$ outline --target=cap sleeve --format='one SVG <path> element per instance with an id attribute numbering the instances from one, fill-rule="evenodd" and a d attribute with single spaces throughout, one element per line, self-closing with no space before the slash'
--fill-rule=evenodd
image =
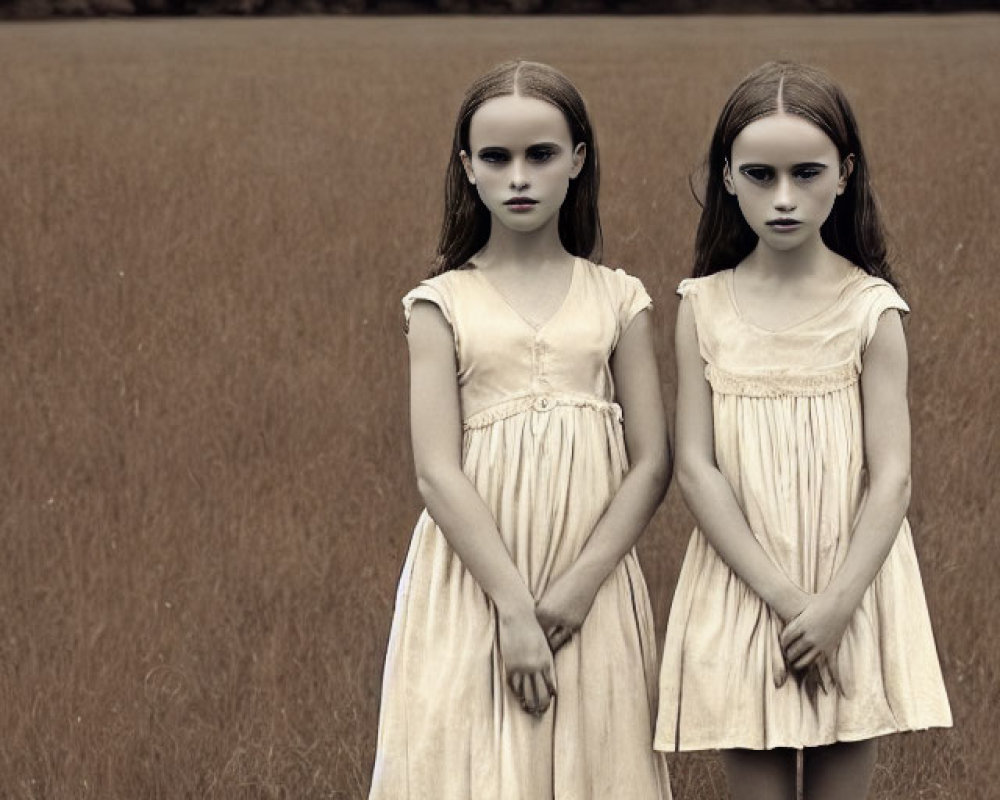
<path id="1" fill-rule="evenodd" d="M 720 281 L 724 280 L 725 272 L 717 272 L 707 276 L 683 279 L 677 286 L 676 293 L 683 299 L 687 299 L 692 309 L 696 335 L 700 354 L 707 365 L 715 364 L 717 360 L 718 344 L 718 327 L 721 317 L 719 301 L 721 288 Z"/>
<path id="2" fill-rule="evenodd" d="M 652 307 L 653 303 L 642 282 L 637 278 L 627 274 L 623 269 L 617 269 L 616 273 L 619 279 L 621 294 L 619 306 L 619 329 L 623 334 L 637 315 L 642 311 Z"/>
<path id="3" fill-rule="evenodd" d="M 679 296 L 684 297 L 696 294 L 698 283 L 696 279 L 690 278 L 686 278 L 680 282 L 680 283 L 677 287 L 676 292 Z"/>
<path id="4" fill-rule="evenodd" d="M 449 300 L 446 292 L 442 291 L 442 287 L 430 280 L 425 280 L 405 295 L 402 300 L 404 319 L 403 332 L 408 333 L 413 304 L 419 301 L 423 300 L 436 304 L 448 323 L 454 331 L 454 322 Z"/>
<path id="5" fill-rule="evenodd" d="M 910 313 L 909 307 L 896 290 L 888 283 L 881 280 L 870 288 L 867 294 L 869 295 L 863 325 L 863 331 L 862 352 L 866 349 L 875 334 L 879 320 L 884 312 L 891 309 L 896 309 L 902 314 Z"/>

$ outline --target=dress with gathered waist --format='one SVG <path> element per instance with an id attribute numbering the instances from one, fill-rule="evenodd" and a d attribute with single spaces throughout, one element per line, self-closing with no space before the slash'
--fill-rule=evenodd
<path id="1" fill-rule="evenodd" d="M 583 626 L 554 657 L 558 694 L 549 710 L 538 719 L 524 712 L 506 682 L 497 640 L 495 609 L 425 509 L 417 522 L 400 581 L 385 668 L 371 800 L 515 800 L 612 800 L 664 800 L 670 797 L 665 761 L 651 749 L 656 702 L 656 647 L 648 593 L 634 552 L 627 553 L 601 587 Z M 402 300 L 407 321 L 413 304 L 422 300 L 438 306 L 454 335 L 463 422 L 463 470 L 492 513 L 505 546 L 536 600 L 574 562 L 628 470 L 620 407 L 616 403 L 610 360 L 620 337 L 637 314 L 652 304 L 640 281 L 627 275 L 577 258 L 566 297 L 551 318 L 539 327 L 523 319 L 477 267 L 455 270 L 424 281 Z"/>

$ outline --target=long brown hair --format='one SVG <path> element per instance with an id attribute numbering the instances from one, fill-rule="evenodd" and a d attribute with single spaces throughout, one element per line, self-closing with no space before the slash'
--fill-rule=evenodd
<path id="1" fill-rule="evenodd" d="M 501 64 L 476 80 L 465 94 L 456 123 L 446 177 L 444 214 L 433 272 L 433 276 L 464 266 L 472 256 L 484 247 L 490 236 L 491 215 L 468 180 L 459 155 L 460 151 L 469 151 L 469 129 L 472 116 L 489 99 L 514 94 L 539 99 L 554 105 L 562 112 L 568 123 L 574 146 L 582 142 L 587 146 L 583 169 L 570 185 L 559 214 L 558 230 L 562 244 L 572 255 L 600 259 L 601 229 L 597 203 L 599 184 L 598 153 L 594 134 L 584 101 L 575 86 L 559 71 L 545 64 L 520 60 Z"/>
<path id="2" fill-rule="evenodd" d="M 756 247 L 757 237 L 743 217 L 736 199 L 724 189 L 723 164 L 730 158 L 733 141 L 743 129 L 756 120 L 780 112 L 797 115 L 821 129 L 836 146 L 841 160 L 853 153 L 854 168 L 843 194 L 836 199 L 830 215 L 821 227 L 821 235 L 825 245 L 870 274 L 896 285 L 887 256 L 887 241 L 855 117 L 844 93 L 824 72 L 809 66 L 788 62 L 769 62 L 750 73 L 734 90 L 724 106 L 716 126 L 705 165 L 705 197 L 696 237 L 693 275 L 698 277 L 736 266 Z"/>

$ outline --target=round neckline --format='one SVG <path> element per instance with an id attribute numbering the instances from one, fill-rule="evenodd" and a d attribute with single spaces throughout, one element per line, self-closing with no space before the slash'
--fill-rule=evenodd
<path id="1" fill-rule="evenodd" d="M 852 270 L 845 275 L 837 286 L 836 296 L 830 304 L 803 318 L 777 330 L 764 327 L 746 317 L 739 305 L 735 284 L 735 274 L 738 267 L 728 269 L 729 275 L 726 281 L 728 296 L 736 317 L 745 325 L 768 334 L 779 334 L 786 333 L 803 326 L 826 314 L 840 305 L 848 285 L 857 278 L 857 273 L 867 274 L 855 266 Z"/>
<path id="2" fill-rule="evenodd" d="M 468 262 L 489 288 L 517 318 L 531 329 L 537 335 L 551 323 L 555 318 L 559 316 L 568 303 L 577 281 L 577 276 L 580 257 L 574 255 L 569 283 L 561 301 L 553 313 L 542 324 L 536 324 L 528 318 L 513 305 L 507 297 L 486 275 L 482 268 L 472 260 Z"/>

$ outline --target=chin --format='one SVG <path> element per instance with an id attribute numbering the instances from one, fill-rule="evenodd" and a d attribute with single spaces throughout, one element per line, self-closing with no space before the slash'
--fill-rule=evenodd
<path id="1" fill-rule="evenodd" d="M 552 217 L 545 217 L 537 216 L 533 213 L 520 216 L 509 214 L 501 218 L 501 223 L 509 230 L 521 233 L 532 233 L 546 226 L 550 221 Z"/>
<path id="2" fill-rule="evenodd" d="M 768 230 L 766 235 L 761 237 L 765 244 L 773 250 L 781 252 L 786 252 L 794 250 L 800 247 L 808 241 L 810 237 L 805 232 L 801 232 L 791 235 L 774 234 Z"/>
<path id="3" fill-rule="evenodd" d="M 506 229 L 518 233 L 531 233 L 544 226 L 532 223 L 506 220 L 502 220 L 501 223 Z"/>

